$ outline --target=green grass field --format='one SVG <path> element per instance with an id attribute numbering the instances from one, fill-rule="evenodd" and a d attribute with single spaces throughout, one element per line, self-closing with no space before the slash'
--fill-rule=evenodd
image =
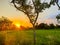
<path id="1" fill-rule="evenodd" d="M 33 31 L 32 30 L 22 31 L 11 31 L 7 30 L 9 31 L 1 31 L 0 34 L 0 45 L 33 45 L 33 41 L 34 43 L 33 38 Z M 46 30 L 42 29 L 44 30 L 36 30 L 36 45 L 60 45 L 60 29 L 56 29 Z"/>

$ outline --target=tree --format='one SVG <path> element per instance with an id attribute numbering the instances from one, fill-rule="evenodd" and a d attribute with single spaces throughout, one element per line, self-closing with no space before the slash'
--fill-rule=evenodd
<path id="1" fill-rule="evenodd" d="M 60 22 L 60 14 L 56 16 L 56 18 L 59 24 Z"/>
<path id="2" fill-rule="evenodd" d="M 44 29 L 45 25 L 44 23 L 41 23 L 41 25 L 40 23 L 38 27 L 41 29 Z"/>
<path id="3" fill-rule="evenodd" d="M 2 29 L 6 30 L 4 29 L 9 29 L 9 25 L 10 27 L 12 23 L 12 21 L 11 21 L 5 17 L 3 15 L 1 19 L 0 17 L 0 30 L 4 30 Z"/>
<path id="4" fill-rule="evenodd" d="M 51 5 L 55 5 L 55 2 L 60 9 L 58 2 L 60 1 L 58 0 L 51 0 L 49 4 L 48 3 L 47 1 L 46 3 L 45 0 L 44 1 L 42 4 L 41 1 L 42 0 L 12 0 L 11 3 L 13 3 L 15 8 L 22 12 L 26 14 L 30 21 L 30 22 L 33 26 L 35 29 L 35 25 L 38 18 L 40 12 L 44 12 L 41 10 L 45 10 L 45 9 L 50 7 Z M 33 30 L 34 32 L 34 45 L 35 45 L 36 41 L 35 40 L 35 30 Z"/>
<path id="5" fill-rule="evenodd" d="M 49 8 L 51 5 L 54 5 L 56 3 L 58 7 L 60 8 L 58 4 L 58 0 L 52 0 L 50 1 L 50 4 L 48 4 L 48 2 L 46 3 L 46 2 L 43 2 L 42 4 L 40 0 L 31 0 L 31 1 L 28 0 L 12 0 L 11 3 L 13 3 L 15 8 L 17 8 L 18 10 L 26 14 L 29 19 L 31 24 L 32 23 L 33 26 L 35 26 L 35 23 L 36 23 L 39 13 L 42 12 L 42 10 L 44 10 L 45 8 Z M 31 11 L 34 9 L 34 12 Z M 31 3 L 33 3 L 32 5 Z M 32 1 L 32 2 L 31 1 Z"/>
<path id="6" fill-rule="evenodd" d="M 55 25 L 54 24 L 50 24 L 49 28 L 50 26 L 50 29 L 54 29 L 55 27 Z"/>
<path id="7" fill-rule="evenodd" d="M 56 24 L 56 28 L 60 28 L 60 25 Z"/>
<path id="8" fill-rule="evenodd" d="M 49 25 L 48 25 L 44 23 L 40 23 L 39 25 L 36 25 L 36 28 L 39 29 L 49 29 Z"/>

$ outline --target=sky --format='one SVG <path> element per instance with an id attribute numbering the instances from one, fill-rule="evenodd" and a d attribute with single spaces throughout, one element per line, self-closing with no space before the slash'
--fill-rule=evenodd
<path id="1" fill-rule="evenodd" d="M 15 23 L 21 23 L 21 25 L 23 25 L 27 26 L 27 27 L 31 25 L 29 22 L 29 20 L 26 15 L 22 12 L 17 10 L 10 2 L 12 0 L 0 0 L 0 17 L 3 16 L 8 18 L 14 22 Z M 49 9 L 43 10 L 43 12 L 39 14 L 39 16 L 37 22 L 40 23 L 44 22 L 45 23 L 49 23 L 47 24 L 52 23 L 56 24 L 57 22 L 55 16 L 56 18 L 56 15 L 60 14 L 60 9 L 59 11 L 57 5 L 53 6 L 53 4 Z M 46 0 L 48 1 L 50 0 Z M 44 1 L 45 0 L 43 0 L 43 1 Z"/>

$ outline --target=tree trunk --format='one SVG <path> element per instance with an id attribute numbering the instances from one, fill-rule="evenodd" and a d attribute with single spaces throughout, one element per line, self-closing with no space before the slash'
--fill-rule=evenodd
<path id="1" fill-rule="evenodd" d="M 34 40 L 34 45 L 36 45 L 36 33 L 35 28 L 35 24 L 37 20 L 39 13 L 37 11 L 37 16 L 34 22 L 35 23 L 31 25 L 33 25 L 33 33 L 34 39 L 33 42 Z"/>
<path id="2" fill-rule="evenodd" d="M 34 44 L 32 45 L 36 45 L 36 36 L 35 25 L 33 25 L 33 38 Z"/>

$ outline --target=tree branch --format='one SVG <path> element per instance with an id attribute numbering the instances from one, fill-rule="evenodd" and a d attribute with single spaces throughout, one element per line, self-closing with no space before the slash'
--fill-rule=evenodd
<path id="1" fill-rule="evenodd" d="M 16 6 L 15 3 L 13 3 L 15 8 L 19 10 L 20 11 L 21 11 L 26 14 L 26 12 L 25 12 Z"/>
<path id="2" fill-rule="evenodd" d="M 56 3 L 60 10 L 60 7 L 58 3 L 56 1 Z"/>
<path id="3" fill-rule="evenodd" d="M 33 25 L 35 25 L 36 22 L 39 14 L 38 11 L 36 12 L 37 14 L 37 15 Z M 34 5 L 36 11 L 37 10 L 36 5 L 35 4 L 33 0 L 32 1 Z"/>
<path id="4" fill-rule="evenodd" d="M 26 12 L 25 12 L 16 6 L 15 3 L 13 3 L 15 8 L 22 12 L 26 14 L 29 19 L 31 24 L 33 25 L 33 24 L 28 13 Z"/>
<path id="5" fill-rule="evenodd" d="M 34 22 L 34 26 L 38 18 L 39 13 L 37 11 L 37 15 L 36 18 Z"/>

